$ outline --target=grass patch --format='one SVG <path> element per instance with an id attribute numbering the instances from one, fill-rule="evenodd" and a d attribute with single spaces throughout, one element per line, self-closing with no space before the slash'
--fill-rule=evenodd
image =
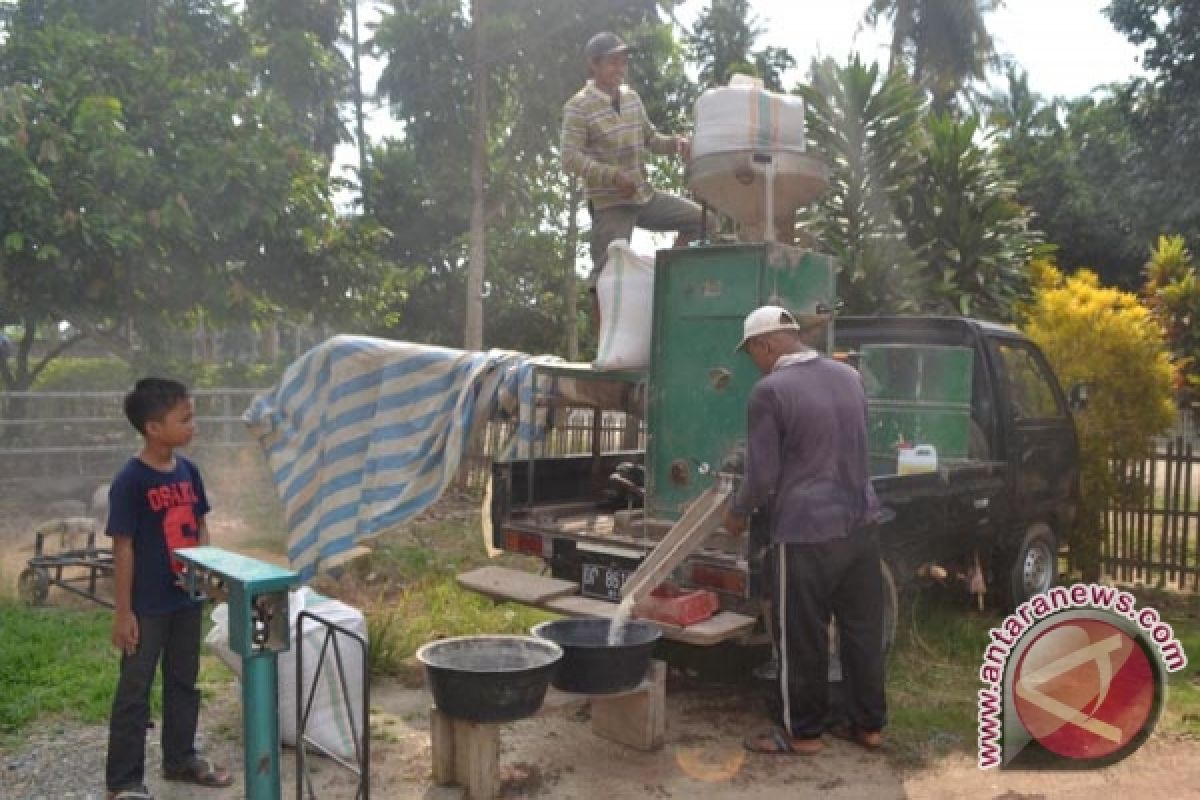
<path id="1" fill-rule="evenodd" d="M 888 661 L 889 732 L 900 762 L 917 764 L 951 751 L 969 751 L 976 746 L 976 698 L 979 687 L 978 671 L 989 629 L 1000 621 L 999 614 L 973 612 L 959 593 L 944 597 L 935 590 L 917 593 L 900 622 L 900 633 Z"/>
<path id="2" fill-rule="evenodd" d="M 91 724 L 104 723 L 108 718 L 118 675 L 119 657 L 110 642 L 111 611 L 84 611 L 47 608 L 33 609 L 14 603 L 2 603 L 0 607 L 0 690 L 0 744 L 4 744 L 41 717 L 57 715 Z M 204 656 L 198 682 L 204 696 L 209 699 L 231 682 L 231 673 L 212 657 Z M 160 684 L 158 678 L 151 693 L 152 714 L 159 717 L 161 702 Z"/>
<path id="3" fill-rule="evenodd" d="M 71 713 L 85 722 L 100 722 L 107 718 L 116 681 L 118 662 L 110 643 L 111 612 L 68 612 L 49 609 L 30 609 L 14 604 L 0 605 L 0 640 L 5 644 L 0 650 L 0 734 L 14 734 L 42 714 Z"/>
<path id="4" fill-rule="evenodd" d="M 968 607 L 961 594 L 926 591 L 918 595 L 901 620 L 901 630 L 888 661 L 889 734 L 900 763 L 916 767 L 946 753 L 956 751 L 974 754 L 977 747 L 977 692 L 982 686 L 978 674 L 989 631 L 1004 619 L 998 612 L 979 613 Z M 1139 607 L 1155 607 L 1172 627 L 1189 658 L 1188 667 L 1168 677 L 1167 700 L 1156 730 L 1167 734 L 1200 737 L 1200 602 L 1198 598 L 1135 590 Z"/>
<path id="5" fill-rule="evenodd" d="M 368 624 L 370 670 L 373 674 L 399 676 L 407 683 L 420 681 L 420 667 L 411 659 L 418 648 L 426 642 L 446 637 L 479 633 L 527 633 L 530 627 L 557 615 L 511 603 L 498 603 L 458 586 L 455 575 L 487 562 L 518 566 L 536 573 L 542 567 L 540 560 L 508 555 L 490 561 L 483 547 L 477 499 L 466 497 L 440 508 L 452 510 L 439 516 L 429 515 L 411 523 L 402 531 L 377 540 L 370 555 L 353 563 L 335 584 L 321 589 L 364 610 Z"/>
<path id="6" fill-rule="evenodd" d="M 425 643 L 439 638 L 480 633 L 507 633 L 526 634 L 533 625 L 556 616 L 546 612 L 510 603 L 497 604 L 482 596 L 461 588 L 451 576 L 434 576 L 410 587 L 393 607 L 368 613 L 371 673 L 396 675 L 405 678 L 415 678 L 416 667 L 409 661 L 418 648 Z"/>

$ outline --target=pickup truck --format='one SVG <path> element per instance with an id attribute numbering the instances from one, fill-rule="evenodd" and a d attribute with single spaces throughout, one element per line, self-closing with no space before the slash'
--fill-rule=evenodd
<path id="1" fill-rule="evenodd" d="M 1014 329 L 976 319 L 912 317 L 839 317 L 835 325 L 833 351 L 856 364 L 856 355 L 884 347 L 945 348 L 967 354 L 963 415 L 969 414 L 969 441 L 962 457 L 939 458 L 934 471 L 898 475 L 894 453 L 873 453 L 872 482 L 885 510 L 880 530 L 886 592 L 885 629 L 889 638 L 895 630 L 900 598 L 923 575 L 971 576 L 976 590 L 985 586 L 993 601 L 1011 607 L 1055 584 L 1059 548 L 1076 515 L 1079 487 L 1078 444 L 1068 399 L 1037 346 Z M 459 578 L 463 585 L 499 599 L 510 599 L 564 613 L 612 616 L 622 582 L 658 544 L 671 527 L 671 521 L 649 518 L 639 508 L 636 474 L 644 456 L 641 449 L 603 448 L 597 435 L 592 453 L 494 463 L 490 511 L 492 543 L 498 549 L 535 556 L 544 562 L 543 574 L 522 577 L 493 566 Z M 751 537 L 732 537 L 719 530 L 694 549 L 671 575 L 674 585 L 710 590 L 720 601 L 714 617 L 687 627 L 664 626 L 664 638 L 692 644 L 747 643 L 760 633 L 761 585 L 752 526 Z M 638 436 L 626 436 L 622 444 L 637 444 Z M 729 423 L 744 431 L 744 417 Z M 860 362 L 871 397 L 870 377 Z M 637 376 L 617 376 L 636 385 Z M 601 408 L 594 411 L 598 434 Z"/>

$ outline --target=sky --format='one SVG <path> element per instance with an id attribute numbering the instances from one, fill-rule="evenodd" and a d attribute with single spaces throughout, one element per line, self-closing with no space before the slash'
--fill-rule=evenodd
<path id="1" fill-rule="evenodd" d="M 1137 49 L 1113 28 L 1102 12 L 1109 0 L 1006 0 L 1004 7 L 984 17 L 1000 53 L 1010 55 L 1029 73 L 1031 90 L 1046 96 L 1077 97 L 1107 83 L 1123 80 L 1140 71 Z M 854 49 L 862 53 L 866 60 L 887 61 L 891 27 L 884 23 L 876 29 L 862 27 L 860 23 L 867 1 L 803 2 L 799 0 L 751 0 L 750 4 L 765 31 L 758 45 L 785 46 L 804 70 L 814 56 L 831 56 L 840 61 Z M 677 19 L 689 27 L 709 0 L 688 0 L 677 11 Z"/>
<path id="2" fill-rule="evenodd" d="M 1114 30 L 1102 12 L 1109 0 L 1005 0 L 1005 6 L 985 18 L 1000 54 L 1012 56 L 1028 73 L 1031 90 L 1046 97 L 1077 97 L 1107 83 L 1122 81 L 1140 72 L 1137 49 Z M 749 0 L 765 32 L 757 45 L 786 46 L 801 67 L 784 84 L 800 81 L 813 57 L 831 56 L 840 61 L 855 49 L 867 60 L 887 61 L 891 27 L 884 24 L 875 29 L 860 26 L 867 0 L 824 0 L 815 3 L 802 0 Z M 398 135 L 400 128 L 383 109 L 368 105 L 367 136 L 374 140 L 386 135 Z M 709 0 L 688 0 L 676 10 L 676 20 L 689 28 Z M 336 157 L 338 169 L 358 162 L 354 145 L 341 145 Z M 370 93 L 381 69 L 379 63 L 364 63 L 364 91 Z M 1003 78 L 996 78 L 995 88 L 1003 89 Z M 376 16 L 365 12 L 361 24 Z M 636 75 L 630 81 L 636 86 Z"/>

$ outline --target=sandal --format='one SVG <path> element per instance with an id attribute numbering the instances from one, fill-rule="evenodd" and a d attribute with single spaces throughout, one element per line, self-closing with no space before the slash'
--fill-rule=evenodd
<path id="1" fill-rule="evenodd" d="M 194 755 L 184 766 L 171 769 L 163 768 L 163 776 L 165 780 L 187 782 L 202 786 L 214 788 L 221 788 L 230 786 L 233 782 L 233 778 L 227 769 L 215 765 L 210 760 Z"/>
<path id="2" fill-rule="evenodd" d="M 865 749 L 874 751 L 882 748 L 884 744 L 884 738 L 881 731 L 868 731 L 845 723 L 841 723 L 830 727 L 829 733 L 836 738 L 857 744 Z"/>
<path id="3" fill-rule="evenodd" d="M 153 795 L 151 795 L 145 786 L 135 787 L 117 790 L 109 791 L 106 795 L 107 800 L 154 800 Z"/>
<path id="4" fill-rule="evenodd" d="M 823 743 L 819 737 L 807 738 L 793 738 L 779 728 L 772 728 L 756 734 L 748 735 L 743 741 L 743 745 L 746 750 L 757 753 L 770 754 L 790 754 L 813 755 L 820 752 L 824 749 Z"/>

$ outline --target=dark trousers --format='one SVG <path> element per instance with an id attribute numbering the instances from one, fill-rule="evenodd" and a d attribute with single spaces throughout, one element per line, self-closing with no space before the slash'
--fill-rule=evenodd
<path id="1" fill-rule="evenodd" d="M 138 615 L 139 641 L 135 654 L 122 655 L 119 678 L 111 712 L 106 769 L 106 784 L 110 791 L 144 785 L 145 742 L 150 713 L 150 693 L 160 655 L 162 659 L 162 677 L 163 713 L 161 739 L 164 769 L 182 768 L 195 755 L 194 740 L 199 712 L 200 692 L 196 687 L 202 628 L 202 606 L 194 605 L 167 615 Z"/>
<path id="2" fill-rule="evenodd" d="M 878 539 L 875 527 L 866 527 L 840 539 L 811 544 L 773 544 L 769 552 L 766 576 L 773 601 L 772 620 L 780 647 L 779 689 L 783 724 L 793 738 L 811 738 L 825 732 L 829 720 L 829 654 L 828 629 L 832 615 L 838 621 L 846 715 L 850 724 L 861 730 L 878 731 L 887 723 L 884 681 L 882 608 L 883 594 Z"/>

